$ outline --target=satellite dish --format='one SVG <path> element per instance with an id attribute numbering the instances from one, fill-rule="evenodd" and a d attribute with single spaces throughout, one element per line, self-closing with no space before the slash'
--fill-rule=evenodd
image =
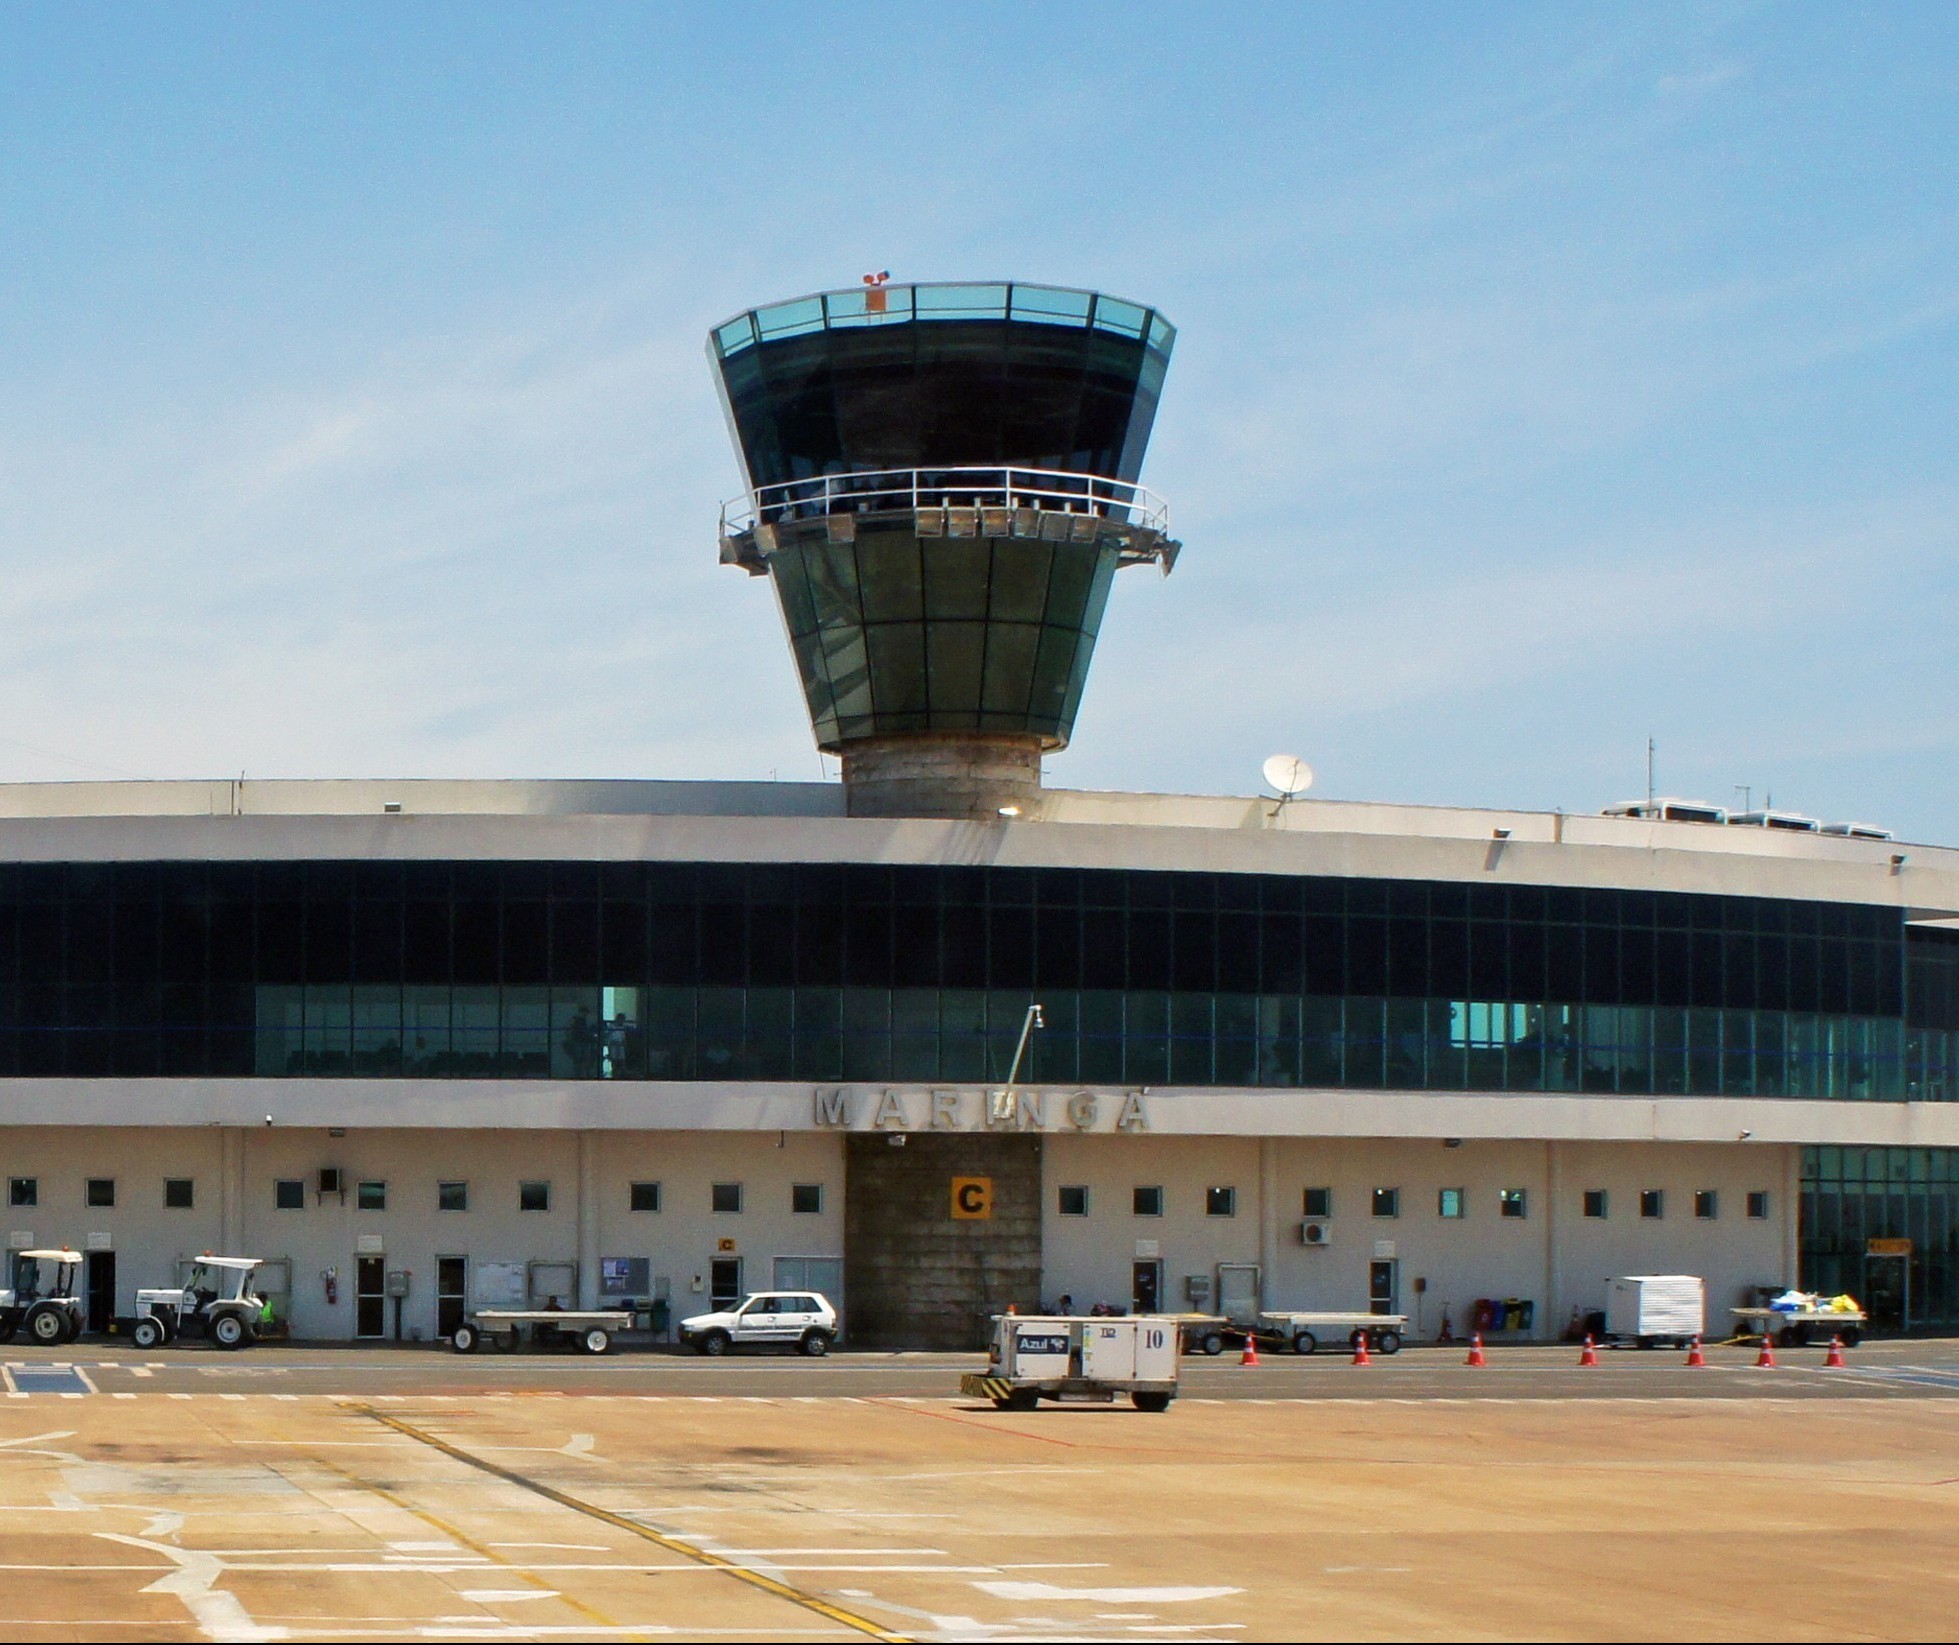
<path id="1" fill-rule="evenodd" d="M 1309 764 L 1297 756 L 1284 754 L 1275 754 L 1263 762 L 1262 772 L 1267 785 L 1287 799 L 1309 790 L 1313 782 L 1314 774 Z"/>

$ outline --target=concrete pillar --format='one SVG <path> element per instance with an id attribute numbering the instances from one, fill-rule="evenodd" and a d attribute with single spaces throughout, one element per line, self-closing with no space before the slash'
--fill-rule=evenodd
<path id="1" fill-rule="evenodd" d="M 576 1210 L 578 1257 L 578 1308 L 589 1310 L 598 1307 L 601 1257 L 600 1234 L 600 1197 L 597 1180 L 597 1151 L 592 1133 L 582 1130 L 576 1134 L 577 1154 L 577 1203 Z"/>
<path id="2" fill-rule="evenodd" d="M 1258 1171 L 1257 1204 L 1261 1306 L 1270 1306 L 1275 1295 L 1275 1273 L 1276 1253 L 1279 1248 L 1277 1222 L 1279 1199 L 1277 1184 L 1277 1138 L 1261 1137 L 1258 1144 Z"/>
<path id="3" fill-rule="evenodd" d="M 245 1236 L 247 1132 L 241 1127 L 227 1126 L 220 1130 L 220 1210 L 219 1249 L 222 1254 L 244 1254 Z"/>
<path id="4" fill-rule="evenodd" d="M 1545 1145 L 1544 1222 L 1544 1262 L 1543 1315 L 1536 1334 L 1555 1340 L 1562 1331 L 1566 1314 L 1560 1268 L 1559 1220 L 1562 1213 L 1561 1198 L 1561 1159 L 1557 1143 L 1548 1140 Z"/>
<path id="5" fill-rule="evenodd" d="M 1783 1202 L 1780 1214 L 1783 1239 L 1783 1271 L 1779 1281 L 1787 1288 L 1800 1284 L 1800 1264 L 1801 1144 L 1791 1144 L 1784 1147 L 1781 1197 Z"/>

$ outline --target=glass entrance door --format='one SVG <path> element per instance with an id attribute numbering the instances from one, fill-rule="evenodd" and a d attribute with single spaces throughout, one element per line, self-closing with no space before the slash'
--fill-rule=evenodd
<path id="1" fill-rule="evenodd" d="M 1161 1260 L 1137 1260 L 1133 1266 L 1132 1295 L 1132 1310 L 1139 1315 L 1159 1312 L 1161 1307 L 1162 1265 Z"/>
<path id="2" fill-rule="evenodd" d="M 1399 1313 L 1398 1298 L 1398 1259 L 1375 1259 L 1369 1263 L 1369 1312 L 1374 1315 L 1387 1315 Z"/>
<path id="3" fill-rule="evenodd" d="M 712 1308 L 717 1312 L 732 1307 L 742 1298 L 742 1258 L 736 1257 L 716 1257 L 711 1259 L 710 1278 L 710 1300 Z"/>
<path id="4" fill-rule="evenodd" d="M 1862 1300 L 1868 1313 L 1870 1326 L 1875 1330 L 1900 1331 L 1908 1329 L 1911 1321 L 1910 1294 L 1910 1259 L 1906 1254 L 1865 1256 L 1865 1294 Z"/>

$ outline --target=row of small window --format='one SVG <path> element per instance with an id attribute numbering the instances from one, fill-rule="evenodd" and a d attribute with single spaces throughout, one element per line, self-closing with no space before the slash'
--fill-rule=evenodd
<path id="1" fill-rule="evenodd" d="M 162 1185 L 162 1203 L 165 1209 L 193 1209 L 195 1204 L 194 1178 L 164 1178 Z M 88 1208 L 114 1208 L 117 1203 L 117 1178 L 89 1178 L 84 1181 L 84 1205 Z M 32 1208 L 40 1205 L 39 1179 L 35 1177 L 10 1177 L 9 1182 L 9 1205 L 16 1208 Z"/>
<path id="2" fill-rule="evenodd" d="M 722 1214 L 741 1214 L 744 1209 L 744 1185 L 736 1181 L 710 1185 L 710 1211 Z M 518 1210 L 528 1212 L 547 1212 L 551 1209 L 552 1186 L 549 1181 L 533 1180 L 518 1183 Z M 382 1180 L 369 1180 L 355 1183 L 355 1208 L 367 1213 L 388 1210 L 388 1184 Z M 463 1179 L 437 1182 L 437 1210 L 466 1212 L 469 1208 L 469 1183 Z M 820 1214 L 823 1209 L 823 1184 L 792 1184 L 789 1209 L 795 1214 Z M 630 1184 L 629 1209 L 634 1212 L 659 1212 L 662 1208 L 662 1183 L 651 1181 Z M 302 1179 L 278 1179 L 274 1185 L 276 1210 L 300 1210 L 305 1208 L 307 1183 Z M 165 1186 L 179 1185 L 184 1189 L 183 1206 L 191 1205 L 188 1179 Z M 109 1200 L 90 1199 L 88 1204 L 114 1204 L 112 1182 Z M 15 1198 L 16 1205 L 36 1202 Z"/>
<path id="3" fill-rule="evenodd" d="M 1165 1189 L 1159 1185 L 1140 1185 L 1132 1188 L 1132 1214 L 1139 1217 L 1165 1216 Z M 1058 1187 L 1057 1210 L 1063 1216 L 1088 1216 L 1090 1207 L 1090 1188 L 1077 1184 Z M 1467 1217 L 1470 1196 L 1464 1188 L 1442 1188 L 1437 1191 L 1437 1216 L 1448 1220 Z M 1237 1215 L 1237 1188 L 1224 1186 L 1205 1189 L 1205 1213 L 1216 1218 Z M 1398 1218 L 1401 1213 L 1401 1190 L 1395 1186 L 1372 1189 L 1369 1207 L 1374 1218 Z M 1332 1189 L 1322 1187 L 1303 1190 L 1302 1215 L 1309 1220 L 1332 1217 Z M 1521 1220 L 1528 1215 L 1528 1190 L 1523 1188 L 1499 1189 L 1498 1207 L 1501 1217 Z M 1665 1217 L 1666 1190 L 1650 1189 L 1639 1192 L 1639 1214 L 1644 1219 L 1659 1220 Z M 1719 1194 L 1708 1188 L 1693 1193 L 1694 1216 L 1700 1220 L 1716 1220 L 1719 1215 Z M 1609 1191 L 1596 1189 L 1583 1192 L 1583 1216 L 1604 1220 L 1609 1216 Z M 1746 1213 L 1749 1219 L 1764 1220 L 1769 1216 L 1769 1193 L 1751 1190 L 1746 1196 Z"/>

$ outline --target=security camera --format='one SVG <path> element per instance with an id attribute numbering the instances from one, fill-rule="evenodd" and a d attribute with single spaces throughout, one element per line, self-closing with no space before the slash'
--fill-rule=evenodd
<path id="1" fill-rule="evenodd" d="M 267 1127 L 271 1127 L 274 1122 L 273 1115 L 269 1113 L 264 1116 L 264 1123 Z"/>
<path id="2" fill-rule="evenodd" d="M 1744 1141 L 1752 1139 L 1755 1133 L 1751 1130 L 1745 1129 L 1739 1133 L 1739 1139 Z"/>

